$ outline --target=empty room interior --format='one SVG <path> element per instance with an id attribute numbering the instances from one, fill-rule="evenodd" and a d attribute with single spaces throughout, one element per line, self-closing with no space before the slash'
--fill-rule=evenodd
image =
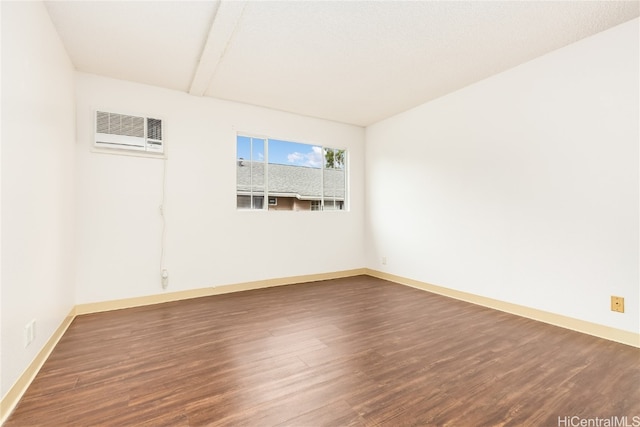
<path id="1" fill-rule="evenodd" d="M 1 128 L 0 423 L 5 426 L 407 426 L 430 425 L 471 426 L 640 426 L 640 45 L 640 1 L 237 1 L 1 1 Z"/>

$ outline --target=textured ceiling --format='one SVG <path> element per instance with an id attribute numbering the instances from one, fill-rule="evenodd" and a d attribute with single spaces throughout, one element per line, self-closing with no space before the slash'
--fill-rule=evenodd
<path id="1" fill-rule="evenodd" d="M 57 1 L 46 3 L 51 17 L 76 68 L 81 71 L 188 92 L 196 96 L 206 96 L 243 102 L 325 119 L 365 126 L 443 95 L 588 36 L 639 16 L 640 2 L 636 1 L 249 1 L 110 1 L 100 2 Z"/>

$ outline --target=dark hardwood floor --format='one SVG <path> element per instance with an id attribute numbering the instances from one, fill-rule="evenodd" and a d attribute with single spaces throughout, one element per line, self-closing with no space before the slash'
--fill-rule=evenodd
<path id="1" fill-rule="evenodd" d="M 27 426 L 275 426 L 571 426 L 583 419 L 610 418 L 640 423 L 640 350 L 634 348 L 366 276 L 249 291 L 76 317 L 4 427 Z"/>

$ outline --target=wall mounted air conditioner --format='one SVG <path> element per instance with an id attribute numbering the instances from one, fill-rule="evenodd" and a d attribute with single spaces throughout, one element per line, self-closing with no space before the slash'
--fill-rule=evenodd
<path id="1" fill-rule="evenodd" d="M 159 119 L 114 113 L 101 111 L 96 111 L 95 120 L 95 146 L 101 148 L 141 151 L 156 154 L 163 154 L 164 150 L 162 127 L 162 121 Z"/>

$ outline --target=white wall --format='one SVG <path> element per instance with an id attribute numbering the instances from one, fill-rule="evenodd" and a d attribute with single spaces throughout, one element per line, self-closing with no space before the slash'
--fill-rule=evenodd
<path id="1" fill-rule="evenodd" d="M 367 264 L 370 268 L 426 282 L 626 330 L 639 332 L 639 154 L 638 19 L 581 41 L 367 128 L 366 135 Z M 625 296 L 626 314 L 610 312 L 610 295 Z M 381 256 L 387 256 L 387 266 L 380 265 Z"/>
<path id="2" fill-rule="evenodd" d="M 236 103 L 194 97 L 183 93 L 85 74 L 77 74 L 78 183 L 77 206 L 77 304 L 163 293 L 160 278 L 162 174 L 163 160 L 92 153 L 93 110 L 99 108 L 111 111 L 160 117 L 164 119 L 168 158 L 166 162 L 166 267 L 169 273 L 169 292 L 265 279 L 338 271 L 364 267 L 364 213 L 364 129 Z M 235 170 L 236 130 L 281 138 L 348 149 L 350 153 L 351 210 L 347 212 L 257 212 L 237 211 L 235 207 Z"/>
<path id="3" fill-rule="evenodd" d="M 74 70 L 51 22 L 43 2 L 2 2 L 2 133 L 1 193 L 2 199 L 1 343 L 1 396 L 5 394 L 43 346 L 74 305 L 74 175 L 75 135 Z M 25 349 L 23 341 L 23 328 L 31 319 L 36 319 L 36 340 Z"/>

